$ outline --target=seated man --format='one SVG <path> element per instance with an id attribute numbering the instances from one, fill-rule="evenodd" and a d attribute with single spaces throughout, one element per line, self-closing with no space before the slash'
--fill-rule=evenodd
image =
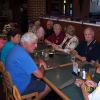
<path id="1" fill-rule="evenodd" d="M 52 20 L 48 20 L 46 24 L 45 34 L 44 39 L 48 38 L 53 32 L 54 34 L 53 27 L 53 21 Z"/>
<path id="2" fill-rule="evenodd" d="M 100 83 L 99 81 L 98 85 L 96 85 L 98 84 L 92 81 L 87 81 L 85 82 L 81 80 L 76 80 L 76 85 L 81 88 L 83 95 L 85 100 L 100 100 Z M 96 88 L 93 92 L 89 94 L 86 89 L 86 85 L 87 86 L 91 87 Z"/>
<path id="3" fill-rule="evenodd" d="M 76 58 L 80 59 L 81 61 L 85 61 L 85 60 L 90 61 L 94 60 L 92 61 L 100 60 L 100 45 L 95 39 L 95 34 L 93 29 L 89 27 L 85 29 L 84 32 L 85 41 L 79 43 L 79 44 L 76 49 L 76 50 L 78 53 L 77 55 L 76 53 Z"/>
<path id="4" fill-rule="evenodd" d="M 36 64 L 32 58 L 31 57 L 29 53 L 33 53 L 34 50 L 37 46 L 38 39 L 36 35 L 32 33 L 28 33 L 30 32 L 26 33 L 21 37 L 21 40 L 20 45 L 16 45 L 13 49 L 9 54 L 7 57 L 6 62 L 6 66 L 5 66 L 7 71 L 10 72 L 13 82 L 17 87 L 20 93 L 22 94 L 26 94 L 32 92 L 39 92 L 39 97 L 40 99 L 47 95 L 50 90 L 50 88 L 41 80 L 43 77 L 44 70 L 43 66 L 45 66 L 45 63 L 41 62 L 42 63 L 40 68 L 38 68 Z"/>

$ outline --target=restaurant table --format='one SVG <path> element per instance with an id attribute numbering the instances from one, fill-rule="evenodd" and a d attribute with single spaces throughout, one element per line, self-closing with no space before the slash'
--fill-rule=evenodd
<path id="1" fill-rule="evenodd" d="M 44 79 L 43 80 L 50 86 L 51 86 L 52 89 L 64 100 L 84 100 L 81 90 L 81 89 L 74 84 L 75 81 L 73 81 L 73 83 L 68 86 L 63 87 L 65 88 L 59 89 L 63 84 L 72 79 L 74 79 L 75 76 L 73 76 L 72 71 L 72 66 L 68 66 L 66 67 L 58 67 L 53 69 L 47 70 L 46 70 Z"/>
<path id="2" fill-rule="evenodd" d="M 46 56 L 42 53 L 44 53 L 43 51 L 47 49 L 48 50 L 48 47 L 50 48 L 49 49 L 52 49 L 48 46 L 42 43 L 40 43 L 38 44 L 37 53 L 38 53 L 37 56 L 41 58 L 47 63 L 48 67 L 45 72 L 45 75 L 43 79 L 60 97 L 64 100 L 84 100 L 84 99 L 81 89 L 74 84 L 76 78 L 77 78 L 76 76 L 72 74 L 73 70 L 72 66 L 71 55 L 60 52 L 56 52 L 58 51 L 54 52 L 55 53 L 51 56 L 49 55 L 50 51 L 48 52 L 46 53 L 48 53 L 48 57 L 44 57 Z M 62 86 L 71 80 L 73 80 L 73 82 L 66 86 L 66 85 L 64 86 Z M 95 77 L 94 79 L 97 81 L 97 80 Z"/>
<path id="3" fill-rule="evenodd" d="M 60 97 L 64 100 L 84 100 L 82 93 L 79 87 L 77 87 L 74 83 L 74 82 L 68 86 L 61 89 L 60 88 L 63 84 L 72 79 L 73 79 L 74 75 L 73 77 L 72 70 L 72 65 L 71 56 L 68 54 L 67 54 L 60 52 L 55 51 L 55 53 L 51 56 L 49 55 L 50 51 L 49 53 L 48 51 L 48 58 L 45 59 L 45 55 L 42 54 L 42 51 L 49 48 L 47 47 L 49 46 L 44 45 L 46 44 L 40 43 L 38 45 L 37 51 L 38 55 L 37 56 L 41 58 L 47 63 L 48 67 L 45 72 L 45 77 L 43 79 Z"/>
<path id="4" fill-rule="evenodd" d="M 46 70 L 44 79 L 43 80 L 50 86 L 51 86 L 52 89 L 64 100 L 84 100 L 84 99 L 81 89 L 74 84 L 75 83 L 75 79 L 77 78 L 81 78 L 72 74 L 73 70 L 72 65 L 68 65 L 70 66 L 58 67 L 54 68 L 47 70 Z M 100 80 L 100 74 L 95 73 L 93 79 L 94 81 L 98 83 Z M 60 88 L 60 87 L 64 86 L 62 85 L 66 83 L 71 80 L 73 79 L 73 82 L 70 84 L 66 86 L 66 85 L 62 88 Z"/>

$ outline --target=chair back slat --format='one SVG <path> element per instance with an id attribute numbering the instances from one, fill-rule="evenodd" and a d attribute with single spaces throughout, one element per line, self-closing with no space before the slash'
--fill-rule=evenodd
<path id="1" fill-rule="evenodd" d="M 5 71 L 4 76 L 3 74 L 5 85 L 6 83 L 7 93 L 10 97 L 11 99 L 12 100 L 39 100 L 38 97 L 38 92 L 35 92 L 21 96 L 21 95 L 18 90 L 16 86 L 13 84 L 12 79 L 10 75 L 10 73 Z"/>
<path id="2" fill-rule="evenodd" d="M 8 93 L 13 94 L 13 83 L 10 75 L 9 72 L 5 72 L 3 78 L 4 78 L 4 82 L 5 82 L 7 88 L 7 92 L 10 92 Z"/>
<path id="3" fill-rule="evenodd" d="M 3 63 L 2 62 L 1 60 L 0 62 L 0 72 L 2 75 L 5 71 L 5 68 Z"/>
<path id="4" fill-rule="evenodd" d="M 22 100 L 21 96 L 16 86 L 13 86 L 13 95 L 15 99 L 16 100 Z"/>

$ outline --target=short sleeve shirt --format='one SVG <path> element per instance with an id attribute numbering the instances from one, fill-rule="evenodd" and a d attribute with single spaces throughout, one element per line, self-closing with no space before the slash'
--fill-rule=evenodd
<path id="1" fill-rule="evenodd" d="M 19 45 L 17 45 L 13 48 L 12 53 L 11 51 L 7 57 L 6 62 L 6 69 L 9 73 L 10 72 L 13 82 L 17 87 L 20 93 L 23 93 L 26 88 L 30 82 L 32 74 L 33 73 L 38 69 L 37 66 L 34 61 L 24 48 L 23 48 Z"/>

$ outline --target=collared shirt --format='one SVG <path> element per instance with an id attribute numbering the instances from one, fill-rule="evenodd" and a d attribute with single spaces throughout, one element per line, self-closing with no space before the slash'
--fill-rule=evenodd
<path id="1" fill-rule="evenodd" d="M 94 61 L 99 60 L 100 60 L 100 44 L 95 40 L 93 40 L 88 46 L 86 41 L 80 42 L 76 49 L 76 50 L 79 54 L 80 55 L 86 57 L 87 61 L 96 60 Z"/>

